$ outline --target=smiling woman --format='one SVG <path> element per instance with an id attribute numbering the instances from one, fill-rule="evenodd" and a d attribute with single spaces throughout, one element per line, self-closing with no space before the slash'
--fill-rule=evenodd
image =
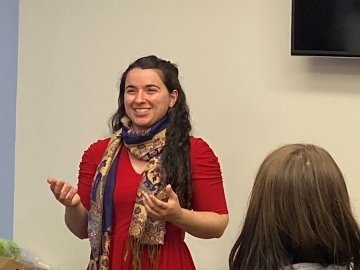
<path id="1" fill-rule="evenodd" d="M 111 119 L 112 137 L 95 142 L 85 151 L 80 165 L 78 190 L 64 181 L 51 178 L 47 180 L 56 199 L 65 205 L 65 222 L 69 229 L 80 238 L 89 238 L 91 247 L 89 269 L 113 270 L 152 269 L 194 270 L 195 266 L 190 253 L 184 240 L 186 232 L 198 238 L 220 238 L 228 224 L 228 213 L 223 186 L 220 166 L 217 158 L 206 142 L 201 139 L 190 136 L 191 124 L 185 95 L 178 78 L 178 68 L 172 63 L 153 56 L 147 56 L 137 60 L 129 66 L 122 76 L 118 101 L 118 109 Z"/>
<path id="2" fill-rule="evenodd" d="M 160 76 L 161 76 L 159 71 L 154 69 L 148 69 L 134 68 L 127 75 L 125 84 L 126 86 L 124 96 L 124 104 L 126 113 L 132 121 L 132 128 L 137 132 L 141 132 L 145 130 L 165 116 L 168 110 L 174 106 L 178 96 L 178 92 L 176 89 L 168 90 L 164 84 Z"/>

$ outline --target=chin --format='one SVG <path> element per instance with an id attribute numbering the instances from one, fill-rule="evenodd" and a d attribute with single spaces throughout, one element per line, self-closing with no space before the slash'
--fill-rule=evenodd
<path id="1" fill-rule="evenodd" d="M 151 127 L 152 124 L 144 123 L 137 123 L 133 122 L 134 129 L 137 131 L 142 131 L 146 130 Z"/>

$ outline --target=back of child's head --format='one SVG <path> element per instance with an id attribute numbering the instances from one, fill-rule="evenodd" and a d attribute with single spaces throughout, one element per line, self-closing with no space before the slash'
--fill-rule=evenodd
<path id="1" fill-rule="evenodd" d="M 360 256 L 360 230 L 352 214 L 349 197 L 343 175 L 330 154 L 323 148 L 309 144 L 293 144 L 280 147 L 268 155 L 259 168 L 253 187 L 245 220 L 241 233 L 231 252 L 229 262 L 232 269 L 279 269 L 284 266 L 304 262 L 312 262 L 326 265 L 330 264 L 347 265 L 354 260 L 357 262 Z"/>

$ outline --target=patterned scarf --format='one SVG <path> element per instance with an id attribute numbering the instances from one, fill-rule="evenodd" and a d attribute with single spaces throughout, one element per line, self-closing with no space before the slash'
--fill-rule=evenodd
<path id="1" fill-rule="evenodd" d="M 169 118 L 165 117 L 142 134 L 137 134 L 130 129 L 128 125 L 128 118 L 123 128 L 119 131 L 111 136 L 109 143 L 105 151 L 102 159 L 97 169 L 92 186 L 90 211 L 88 217 L 88 233 L 91 249 L 90 260 L 88 270 L 109 270 L 110 236 L 112 232 L 113 204 L 113 194 L 116 178 L 116 171 L 119 159 L 119 151 L 123 143 L 136 158 L 149 162 L 143 174 L 138 188 L 131 222 L 129 230 L 129 235 L 132 251 L 134 269 L 140 269 L 141 257 L 140 259 L 141 247 L 145 245 L 149 248 L 150 261 L 157 255 L 158 246 L 164 244 L 165 228 L 165 222 L 153 219 L 148 216 L 143 202 L 144 198 L 143 193 L 153 194 L 158 198 L 162 200 L 167 200 L 167 196 L 164 191 L 165 183 L 163 180 L 161 168 L 161 154 L 165 144 L 165 134 Z"/>

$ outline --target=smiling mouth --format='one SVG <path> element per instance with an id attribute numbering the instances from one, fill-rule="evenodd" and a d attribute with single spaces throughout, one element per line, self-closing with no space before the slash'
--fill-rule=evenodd
<path id="1" fill-rule="evenodd" d="M 147 108 L 135 108 L 134 111 L 137 112 L 147 112 L 151 109 Z"/>

